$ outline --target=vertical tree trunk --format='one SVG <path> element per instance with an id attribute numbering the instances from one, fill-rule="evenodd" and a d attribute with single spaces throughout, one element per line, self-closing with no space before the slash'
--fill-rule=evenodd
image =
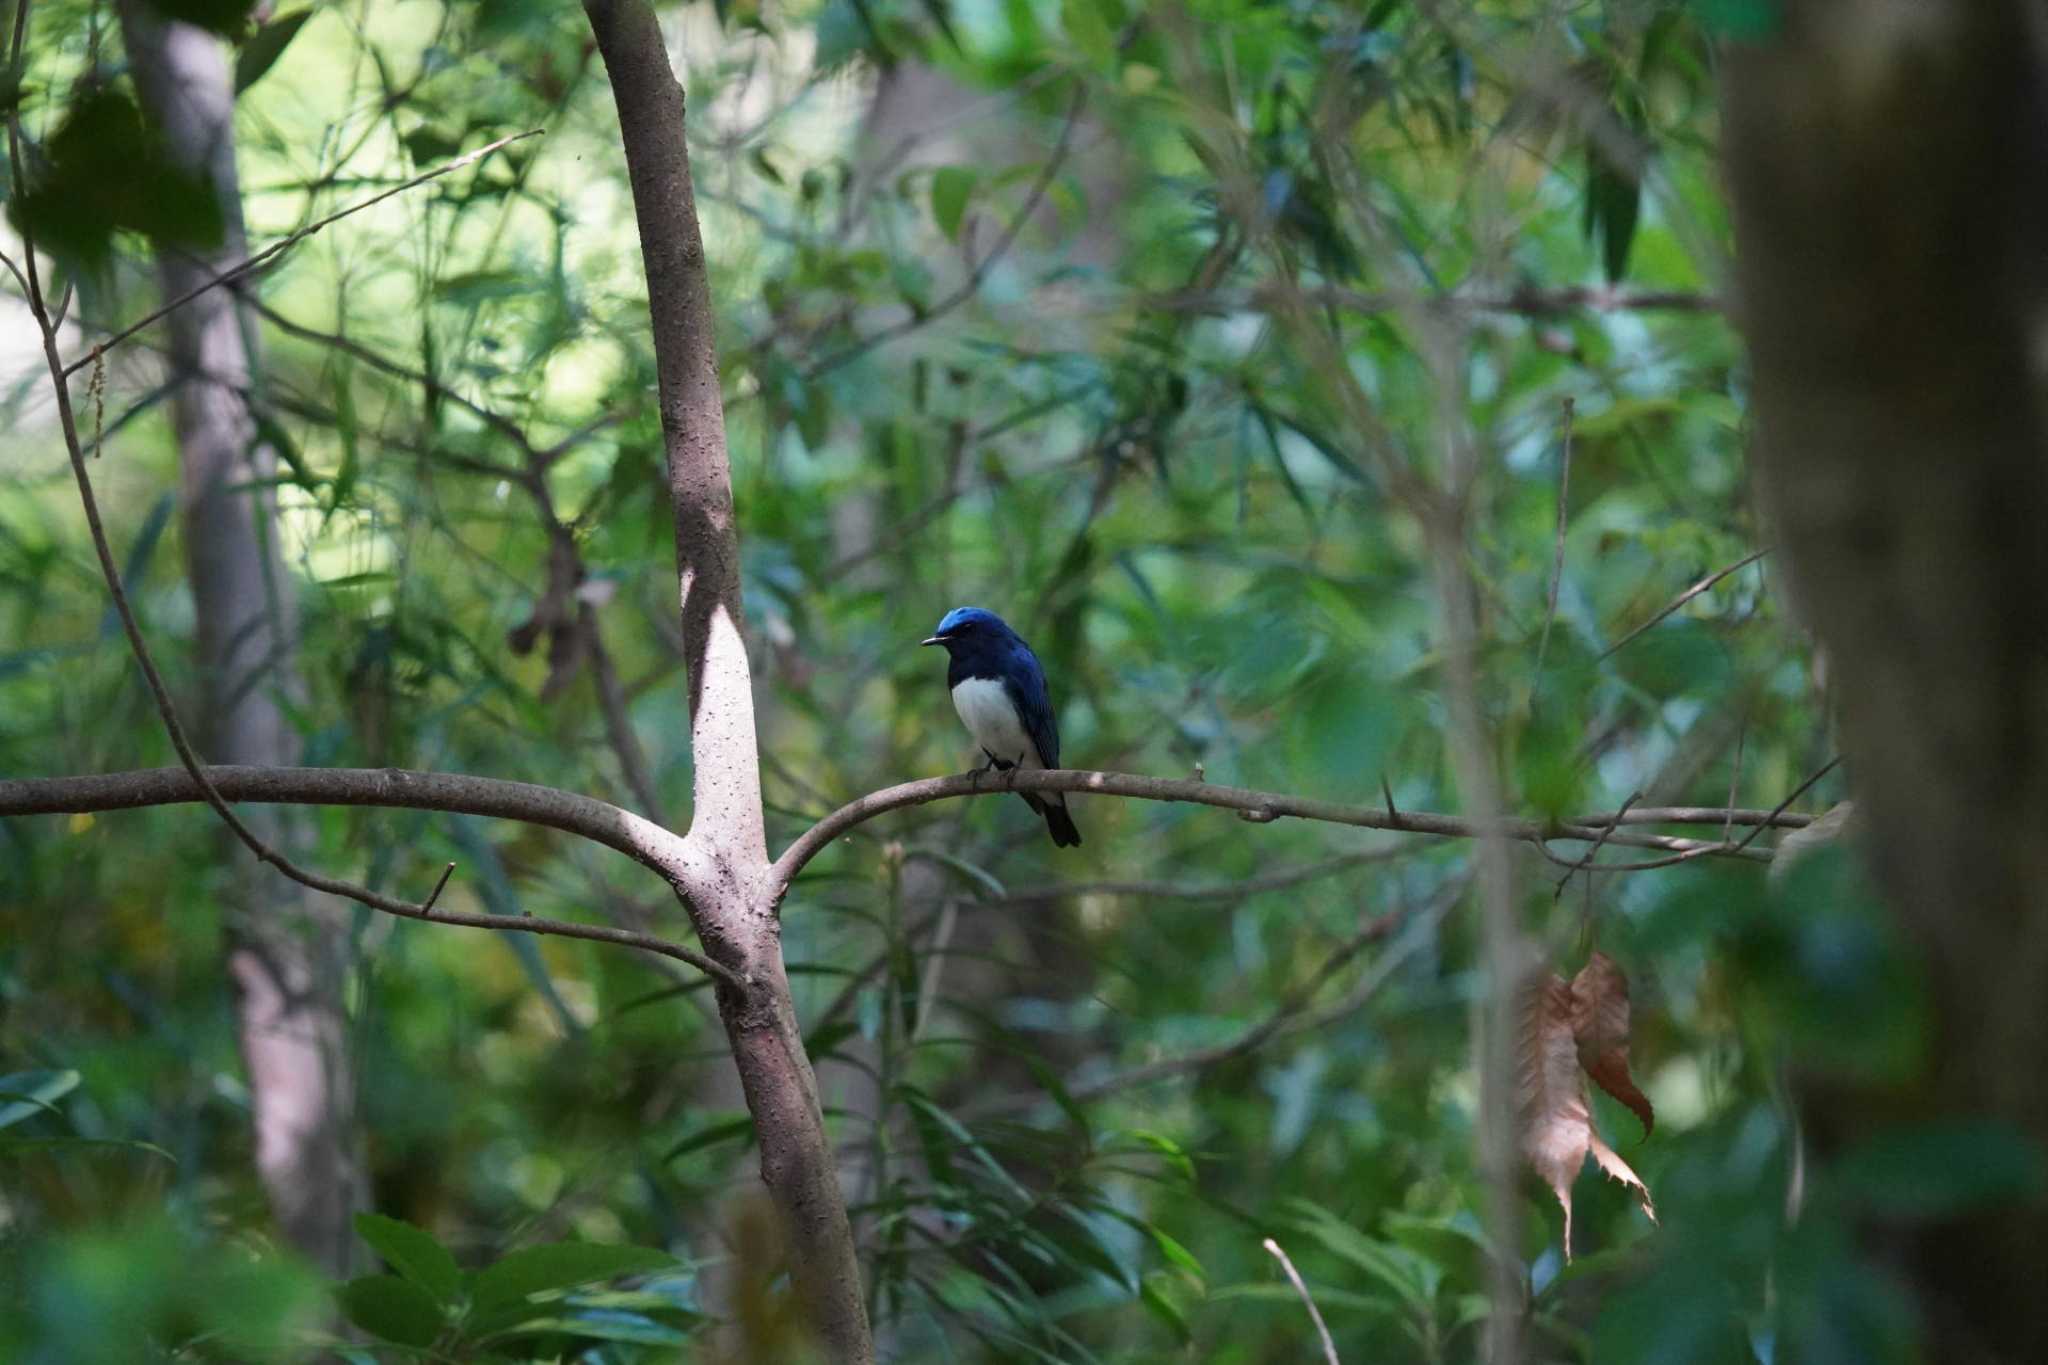
<path id="1" fill-rule="evenodd" d="M 246 395 L 255 360 L 247 320 L 232 291 L 214 289 L 167 318 L 175 426 L 180 455 L 183 535 L 204 677 L 203 750 L 211 762 L 286 765 L 299 762 L 299 744 L 277 700 L 296 692 L 294 603 L 278 550 L 271 478 L 276 454 L 259 438 Z M 248 1075 L 258 1170 L 279 1226 L 289 1243 L 333 1274 L 346 1273 L 352 1258 L 351 1218 L 364 1195 L 353 1124 L 353 1092 L 341 992 L 343 922 L 284 877 L 249 858 L 233 860 L 228 968 L 235 987 L 239 1039 Z M 245 255 L 232 127 L 233 91 L 230 57 L 218 39 L 193 26 L 160 20 L 144 0 L 122 0 L 123 34 L 141 102 L 176 162 L 212 183 L 227 230 L 217 251 L 200 257 L 165 248 L 158 259 L 164 296 L 178 297 Z M 257 808 L 243 816 L 262 838 L 290 842 L 277 808 Z"/>
<path id="2" fill-rule="evenodd" d="M 783 963 L 767 853 L 751 684 L 742 626 L 739 555 L 707 272 L 690 175 L 683 91 L 670 68 L 663 36 L 648 0 L 584 0 L 617 104 L 649 292 L 668 480 L 673 504 L 694 775 L 693 812 L 686 840 L 695 870 L 681 890 L 705 949 L 747 978 L 746 990 L 720 982 L 717 999 L 760 1145 L 762 1175 L 780 1219 L 796 1298 L 827 1356 L 838 1365 L 866 1365 L 874 1359 L 852 1234 L 811 1066 L 803 1049 Z"/>
<path id="3" fill-rule="evenodd" d="M 2015 3 L 1922 6 L 1882 0 L 1786 3 L 1779 33 L 1728 50 L 1727 159 L 1739 229 L 1738 302 L 1754 360 L 1759 470 L 1802 612 L 1827 649 L 1843 737 L 1880 884 L 1924 962 L 1936 1022 L 1923 1075 L 1901 1094 L 1815 1093 L 1811 1119 L 1821 1140 L 1853 1141 L 1867 1115 L 1994 1121 L 2048 1151 L 2048 601 L 2048 418 L 2041 343 L 2048 320 L 2048 54 L 2039 10 Z M 1950 1221 L 1911 1226 L 1892 1240 L 1941 1360 L 2048 1360 L 2048 1301 L 2039 1284 L 2048 1256 L 2048 1207 L 2004 1197 Z"/>

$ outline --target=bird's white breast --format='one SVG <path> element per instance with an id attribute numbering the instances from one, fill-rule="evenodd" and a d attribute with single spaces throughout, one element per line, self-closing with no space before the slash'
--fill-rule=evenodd
<path id="1" fill-rule="evenodd" d="M 966 679 L 952 688 L 952 697 L 960 718 L 979 746 L 1005 762 L 1021 762 L 1022 767 L 1044 767 L 1024 730 L 1016 710 L 1002 682 L 996 679 Z"/>

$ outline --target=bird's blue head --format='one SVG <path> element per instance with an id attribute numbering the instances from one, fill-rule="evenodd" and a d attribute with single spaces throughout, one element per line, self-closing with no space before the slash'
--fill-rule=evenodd
<path id="1" fill-rule="evenodd" d="M 921 641 L 921 646 L 942 645 L 952 654 L 996 648 L 1020 639 L 998 615 L 981 607 L 956 607 L 944 616 L 933 635 Z"/>

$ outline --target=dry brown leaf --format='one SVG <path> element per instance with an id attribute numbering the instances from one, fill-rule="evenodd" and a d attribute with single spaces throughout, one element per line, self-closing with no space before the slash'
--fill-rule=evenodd
<path id="1" fill-rule="evenodd" d="M 1572 1026 L 1580 1064 L 1603 1090 L 1634 1112 L 1643 1125 L 1645 1138 L 1654 1127 L 1654 1112 L 1649 1100 L 1634 1083 L 1629 1070 L 1630 1001 L 1627 977 L 1611 958 L 1596 950 L 1570 984 L 1573 1004 Z"/>
<path id="2" fill-rule="evenodd" d="M 1645 1214 L 1654 1223 L 1657 1219 L 1650 1193 L 1645 1184 L 1626 1162 L 1596 1135 L 1589 1132 L 1589 1149 L 1596 1162 L 1606 1175 L 1634 1189 Z"/>
<path id="3" fill-rule="evenodd" d="M 1635 1188 L 1649 1217 L 1655 1217 L 1647 1186 L 1594 1132 L 1581 1074 L 1575 1022 L 1578 1016 L 1573 987 L 1556 973 L 1540 973 L 1524 983 L 1517 1000 L 1516 1039 L 1517 1140 L 1524 1157 L 1557 1198 L 1564 1213 L 1563 1251 L 1567 1262 L 1571 1261 L 1571 1189 L 1589 1152 L 1607 1174 Z"/>
<path id="4" fill-rule="evenodd" d="M 1571 1189 L 1590 1147 L 1591 1127 L 1578 1065 L 1572 1022 L 1573 1000 L 1570 986 L 1554 972 L 1533 976 L 1522 988 L 1518 1002 L 1516 1038 L 1518 1141 L 1525 1159 L 1555 1194 L 1564 1212 L 1564 1251 L 1568 1262 L 1571 1255 Z"/>

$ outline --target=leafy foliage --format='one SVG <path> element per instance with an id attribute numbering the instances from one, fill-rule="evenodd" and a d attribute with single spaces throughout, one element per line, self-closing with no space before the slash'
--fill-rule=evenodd
<path id="1" fill-rule="evenodd" d="M 1769 33 L 1772 5 L 1241 4 L 956 7 L 896 0 L 772 7 L 740 1 L 677 10 L 727 401 L 772 844 L 852 795 L 968 761 L 920 636 L 961 601 L 999 607 L 1046 659 L 1072 763 L 1268 787 L 1401 811 L 1456 810 L 1427 532 L 1390 469 L 1434 486 L 1470 461 L 1463 513 L 1485 709 L 1513 809 L 1559 819 L 1623 804 L 1775 805 L 1826 757 L 1826 711 L 1765 559 L 1643 623 L 1757 546 L 1741 458 L 1747 376 L 1714 296 L 1730 237 L 1716 172 L 1712 37 Z M 1785 1196 L 1801 1157 L 1783 1059 L 1907 1079 L 1927 1061 L 1913 971 L 1837 855 L 1813 855 L 1773 887 L 1749 861 L 1577 874 L 1636 990 L 1605 955 L 1522 996 L 1523 1137 L 1567 1213 L 1561 1248 L 1533 1199 L 1512 1228 L 1486 1229 L 1469 1012 L 1486 991 L 1462 845 L 1093 798 L 1083 854 L 1053 858 L 1012 801 L 923 806 L 865 826 L 821 858 L 784 905 L 784 937 L 881 1329 L 898 1360 L 1295 1362 L 1309 1357 L 1299 1303 L 1259 1245 L 1289 1247 L 1348 1361 L 1475 1359 L 1504 1269 L 1547 1359 L 1903 1358 L 1914 1333 L 1844 1234 L 1864 1208 L 1914 1219 L 2039 1188 L 2038 1156 L 2003 1131 L 1881 1129 L 1790 1218 Z M 759 1156 L 701 982 L 605 948 L 358 919 L 346 968 L 374 1207 L 359 1223 L 363 1275 L 324 1288 L 268 1240 L 220 956 L 223 852 L 197 810 L 0 823 L 0 1358 L 304 1357 L 352 1323 L 356 1358 L 639 1362 L 708 1355 L 717 1332 L 795 1360 L 781 1253 L 742 1200 Z M 692 784 L 652 357 L 616 117 L 581 23 L 547 6 L 429 4 L 231 14 L 243 207 L 258 245 L 514 129 L 549 132 L 302 241 L 248 289 L 266 360 L 245 398 L 276 474 L 305 693 L 285 698 L 309 763 L 469 770 L 593 792 L 684 826 Z M 94 772 L 170 761 L 109 621 L 31 362 L 6 351 L 0 465 L 0 773 Z M 19 96 L 25 151 L 9 213 L 85 272 L 75 347 L 156 306 L 142 240 L 210 241 L 204 189 L 162 179 L 103 14 L 39 4 Z M 296 827 L 309 863 L 422 893 L 451 859 L 447 906 L 677 926 L 665 889 L 562 835 L 423 812 L 326 809 Z M 147 331 L 114 353 L 99 465 L 125 579 L 181 697 L 197 691 L 166 380 Z M 1518 923 L 1558 959 L 1584 917 L 1518 849 Z M 1597 1135 L 1615 1119 L 1582 1075 L 1639 1117 L 1665 1223 L 1646 1232 L 1647 1186 Z M 1588 1153 L 1628 1188 L 1572 1185 Z M 1540 676 L 1561 500 L 1563 569 Z"/>

